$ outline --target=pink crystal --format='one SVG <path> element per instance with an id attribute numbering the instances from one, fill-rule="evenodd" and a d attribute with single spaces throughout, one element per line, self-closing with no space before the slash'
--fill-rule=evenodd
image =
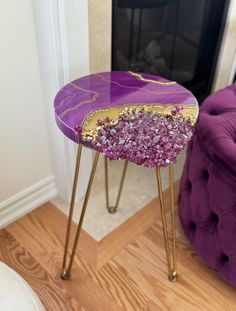
<path id="1" fill-rule="evenodd" d="M 181 108 L 176 109 L 176 114 L 164 115 L 152 112 L 147 112 L 143 110 L 131 110 L 123 112 L 118 118 L 116 123 L 112 124 L 111 120 L 108 118 L 96 121 L 99 126 L 96 137 L 87 143 L 96 150 L 103 153 L 108 157 L 112 159 L 126 159 L 139 165 L 143 165 L 147 167 L 160 167 L 167 166 L 170 162 L 174 163 L 178 154 L 185 146 L 192 136 L 193 127 L 189 118 L 184 118 L 180 113 Z"/>

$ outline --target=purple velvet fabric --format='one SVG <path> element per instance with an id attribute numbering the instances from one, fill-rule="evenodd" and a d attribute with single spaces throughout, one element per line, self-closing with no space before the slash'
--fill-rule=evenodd
<path id="1" fill-rule="evenodd" d="M 211 267 L 216 270 L 221 277 L 232 285 L 236 287 L 236 84 L 233 85 L 217 92 L 207 98 L 201 107 L 198 122 L 193 137 L 189 144 L 187 152 L 187 156 L 181 183 L 179 207 L 179 213 L 181 222 L 184 232 L 190 241 L 193 247 L 204 261 Z"/>

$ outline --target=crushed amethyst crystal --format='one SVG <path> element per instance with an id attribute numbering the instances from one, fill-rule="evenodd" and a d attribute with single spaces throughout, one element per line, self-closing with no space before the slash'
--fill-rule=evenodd
<path id="1" fill-rule="evenodd" d="M 96 121 L 98 126 L 96 136 L 89 141 L 92 148 L 104 154 L 111 159 L 126 159 L 139 165 L 143 165 L 146 167 L 160 167 L 167 166 L 170 162 L 175 163 L 177 155 L 185 146 L 192 136 L 193 127 L 190 118 L 183 118 L 179 110 L 174 114 L 168 115 L 142 110 L 133 110 L 129 109 L 119 115 L 119 116 L 114 122 L 108 118 Z"/>

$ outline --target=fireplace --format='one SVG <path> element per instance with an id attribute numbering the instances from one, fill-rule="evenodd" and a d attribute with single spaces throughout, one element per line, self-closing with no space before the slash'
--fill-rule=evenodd
<path id="1" fill-rule="evenodd" d="M 191 90 L 200 102 L 210 93 L 218 54 L 229 3 L 227 0 L 118 0 L 113 0 L 112 39 L 112 70 L 130 70 L 136 72 L 147 72 L 166 77 L 179 83 Z"/>

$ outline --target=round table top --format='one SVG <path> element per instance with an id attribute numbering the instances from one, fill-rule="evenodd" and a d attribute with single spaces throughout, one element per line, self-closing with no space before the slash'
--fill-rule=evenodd
<path id="1" fill-rule="evenodd" d="M 63 133 L 69 138 L 76 142 L 101 152 L 111 159 L 127 159 L 138 164 L 142 164 L 148 167 L 155 167 L 166 166 L 171 162 L 175 162 L 177 156 L 191 138 L 194 124 L 198 115 L 198 102 L 191 92 L 175 82 L 169 81 L 162 77 L 149 74 L 119 71 L 111 72 L 99 73 L 83 77 L 73 81 L 62 88 L 56 96 L 54 103 L 56 122 Z"/>

